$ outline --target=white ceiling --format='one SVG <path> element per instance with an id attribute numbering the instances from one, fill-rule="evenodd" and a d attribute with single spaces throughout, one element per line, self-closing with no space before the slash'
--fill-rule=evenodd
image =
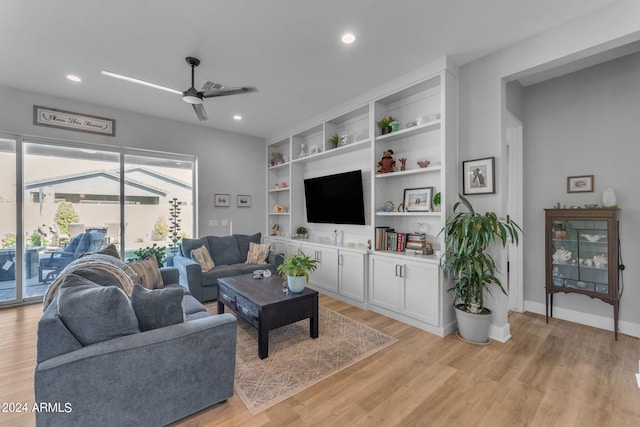
<path id="1" fill-rule="evenodd" d="M 111 0 L 0 0 L 0 85 L 33 91 L 261 137 L 270 136 L 446 55 L 460 65 L 558 25 L 613 2 L 609 0 L 388 0 Z M 190 87 L 190 73 L 185 56 L 196 56 L 203 62 L 196 70 L 196 87 L 206 78 L 232 86 L 249 84 L 259 87 L 259 93 L 204 100 L 209 120 L 200 124 L 192 109 L 177 95 L 113 79 L 99 74 L 104 69 L 182 90 Z M 343 45 L 338 38 L 344 30 L 354 31 L 358 39 L 351 45 Z M 84 80 L 76 85 L 65 78 L 67 73 L 77 73 Z M 245 117 L 240 123 L 232 119 L 234 113 Z"/>

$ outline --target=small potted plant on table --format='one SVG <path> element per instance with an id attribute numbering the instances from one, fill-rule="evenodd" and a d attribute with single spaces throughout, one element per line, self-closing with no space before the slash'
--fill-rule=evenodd
<path id="1" fill-rule="evenodd" d="M 298 293 L 303 291 L 309 279 L 309 272 L 313 272 L 317 267 L 318 260 L 312 259 L 310 258 L 302 252 L 297 255 L 291 256 L 285 259 L 283 264 L 278 266 L 277 270 L 286 274 L 288 283 L 289 290 L 293 292 Z"/>
<path id="2" fill-rule="evenodd" d="M 493 259 L 486 249 L 498 241 L 504 249 L 509 238 L 517 246 L 519 234 L 523 231 L 515 222 L 498 218 L 494 212 L 488 212 L 483 215 L 476 213 L 468 200 L 459 194 L 460 201 L 454 205 L 453 214 L 449 217 L 440 233 L 444 233 L 445 247 L 442 257 L 443 274 L 454 282 L 449 290 L 455 293 L 454 304 L 458 326 L 458 334 L 462 339 L 475 343 L 487 343 L 492 312 L 484 306 L 484 291 L 490 293 L 492 284 L 496 285 L 506 296 L 506 292 L 497 275 L 498 271 Z M 463 204 L 469 212 L 458 212 L 458 207 Z"/>

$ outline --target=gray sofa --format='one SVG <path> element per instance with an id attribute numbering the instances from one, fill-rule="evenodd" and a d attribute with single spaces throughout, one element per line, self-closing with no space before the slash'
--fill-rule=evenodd
<path id="1" fill-rule="evenodd" d="M 266 264 L 245 264 L 250 243 L 261 243 L 261 232 L 251 235 L 234 234 L 229 236 L 208 236 L 197 239 L 182 239 L 180 247 L 180 254 L 174 257 L 174 266 L 178 268 L 180 275 L 179 281 L 181 285 L 187 288 L 198 301 L 205 302 L 218 299 L 218 279 L 243 274 L 251 273 L 256 270 L 263 270 L 268 269 L 275 272 L 278 265 L 282 264 L 284 260 L 281 254 L 270 251 Z M 191 258 L 191 251 L 204 245 L 209 252 L 215 265 L 213 269 L 207 272 L 203 272 L 199 264 Z"/>
<path id="2" fill-rule="evenodd" d="M 203 306 L 178 284 L 178 271 L 174 268 L 165 268 L 160 271 L 165 288 L 179 290 L 176 303 L 179 308 L 181 297 L 184 316 L 177 324 L 130 334 L 84 346 L 65 324 L 59 307 L 70 304 L 60 299 L 65 285 L 61 287 L 57 298 L 52 299 L 38 325 L 37 364 L 35 372 L 35 400 L 40 405 L 49 405 L 47 410 L 36 412 L 37 426 L 156 426 L 165 425 L 227 399 L 233 395 L 235 366 L 237 321 L 231 314 L 209 315 Z M 87 282 L 86 277 L 96 277 L 90 270 L 81 280 Z M 93 288 L 106 289 L 109 285 L 97 286 L 94 282 Z M 73 277 L 84 272 L 74 271 Z M 133 303 L 137 286 L 131 299 Z"/>

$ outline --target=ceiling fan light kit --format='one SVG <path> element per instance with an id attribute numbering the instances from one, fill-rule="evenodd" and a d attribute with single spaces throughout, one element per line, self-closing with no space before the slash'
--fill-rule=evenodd
<path id="1" fill-rule="evenodd" d="M 191 104 L 199 120 L 202 121 L 207 120 L 208 117 L 203 105 L 203 99 L 215 97 L 257 92 L 257 88 L 252 86 L 231 87 L 227 87 L 223 84 L 207 81 L 203 84 L 203 88 L 199 91 L 195 89 L 194 85 L 195 69 L 200 63 L 200 59 L 193 57 L 186 57 L 187 62 L 191 68 L 191 87 L 183 92 L 170 88 L 145 81 L 103 70 L 101 74 L 107 76 L 154 88 L 182 95 L 182 99 L 187 103 Z"/>

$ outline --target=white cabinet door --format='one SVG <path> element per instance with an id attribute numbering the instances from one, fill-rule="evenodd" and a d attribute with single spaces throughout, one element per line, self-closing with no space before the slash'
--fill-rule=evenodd
<path id="1" fill-rule="evenodd" d="M 439 287 L 439 266 L 434 264 L 421 262 L 410 261 L 406 261 L 402 267 L 402 274 L 404 281 L 403 305 L 402 312 L 406 315 L 433 325 L 438 327 Z"/>
<path id="2" fill-rule="evenodd" d="M 317 268 L 310 276 L 309 282 L 313 285 L 338 294 L 338 253 L 337 249 L 304 244 L 302 246 L 302 251 L 308 256 L 319 261 Z"/>
<path id="3" fill-rule="evenodd" d="M 361 253 L 346 251 L 339 251 L 338 256 L 338 275 L 339 291 L 340 295 L 351 298 L 360 302 L 364 302 L 365 298 L 365 281 L 364 283 L 365 254 Z"/>
<path id="4" fill-rule="evenodd" d="M 401 289 L 401 284 L 399 274 L 398 263 L 396 259 L 382 256 L 371 255 L 369 261 L 369 269 L 370 289 L 369 294 L 371 303 L 380 307 L 400 313 Z"/>

